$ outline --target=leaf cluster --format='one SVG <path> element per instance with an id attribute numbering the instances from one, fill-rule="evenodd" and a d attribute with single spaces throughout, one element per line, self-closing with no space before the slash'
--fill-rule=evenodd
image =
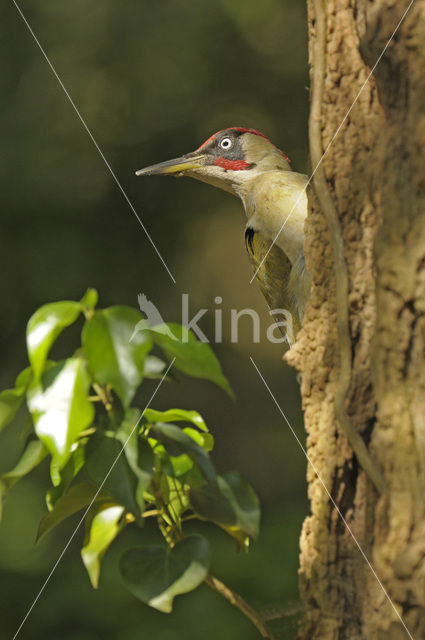
<path id="1" fill-rule="evenodd" d="M 0 430 L 13 421 L 18 429 L 18 410 L 26 405 L 33 425 L 21 457 L 14 467 L 0 477 L 0 496 L 4 497 L 14 484 L 49 457 L 51 485 L 46 494 L 47 512 L 39 524 L 38 539 L 70 516 L 82 510 L 85 530 L 81 556 L 93 586 L 98 586 L 102 559 L 111 544 L 126 526 L 137 526 L 143 543 L 143 527 L 148 517 L 155 519 L 164 544 L 127 549 L 120 559 L 120 569 L 124 584 L 142 601 L 161 611 L 171 612 L 174 596 L 193 590 L 207 576 L 210 560 L 210 544 L 204 536 L 185 533 L 185 523 L 195 519 L 212 521 L 234 538 L 239 548 L 248 548 L 250 538 L 257 538 L 259 522 L 259 503 L 254 491 L 237 471 L 218 476 L 210 457 L 214 439 L 201 415 L 195 410 L 175 409 L 163 411 L 133 406 L 136 393 L 145 378 L 174 380 L 172 367 L 190 376 L 209 380 L 231 394 L 231 389 L 212 350 L 184 327 L 172 323 L 150 328 L 138 310 L 125 306 L 97 309 L 97 292 L 90 288 L 80 301 L 61 301 L 44 305 L 29 319 L 27 330 L 27 347 L 30 366 L 20 373 L 13 388 L 0 392 Z M 81 344 L 70 357 L 59 362 L 48 358 L 58 336 L 81 317 L 83 321 Z M 162 357 L 151 352 L 158 348 Z"/>

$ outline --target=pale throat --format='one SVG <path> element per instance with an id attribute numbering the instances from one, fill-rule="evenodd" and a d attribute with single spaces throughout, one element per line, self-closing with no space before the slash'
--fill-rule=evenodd
<path id="1" fill-rule="evenodd" d="M 242 200 L 248 221 L 247 225 L 281 248 L 293 264 L 297 261 L 303 248 L 304 230 L 304 222 L 306 211 L 306 195 L 302 192 L 306 177 L 287 169 L 279 168 L 268 170 L 261 166 L 255 166 L 250 169 L 236 171 L 226 170 L 212 165 L 199 172 L 195 170 L 189 171 L 184 174 L 231 193 Z"/>

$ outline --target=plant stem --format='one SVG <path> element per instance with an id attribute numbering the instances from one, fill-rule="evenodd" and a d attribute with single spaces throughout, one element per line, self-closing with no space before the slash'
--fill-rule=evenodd
<path id="1" fill-rule="evenodd" d="M 112 400 L 110 393 L 107 388 L 105 388 L 100 385 L 96 383 L 93 383 L 93 387 L 104 406 L 107 412 L 110 421 L 113 426 L 114 420 L 114 411 L 113 407 Z"/>
<path id="2" fill-rule="evenodd" d="M 301 602 L 294 603 L 285 605 L 280 605 L 272 604 L 261 607 L 260 614 L 264 621 L 276 620 L 291 617 L 297 615 L 306 610 L 306 609 Z"/>
<path id="3" fill-rule="evenodd" d="M 233 591 L 221 581 L 209 573 L 205 579 L 206 584 L 226 599 L 240 610 L 244 615 L 250 619 L 260 633 L 262 637 L 268 640 L 274 640 L 273 635 L 268 630 L 261 615 L 254 609 L 238 594 Z"/>
<path id="4" fill-rule="evenodd" d="M 146 518 L 160 515 L 162 512 L 160 510 L 154 509 L 152 510 L 143 512 L 142 515 L 142 517 Z"/>

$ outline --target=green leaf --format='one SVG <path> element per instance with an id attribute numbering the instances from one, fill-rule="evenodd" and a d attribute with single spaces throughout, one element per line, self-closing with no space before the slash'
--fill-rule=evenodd
<path id="1" fill-rule="evenodd" d="M 59 498 L 54 507 L 40 522 L 37 536 L 37 540 L 70 516 L 91 504 L 92 500 L 105 500 L 105 493 L 100 494 L 96 497 L 97 488 L 88 482 L 84 482 L 72 486 L 63 496 Z"/>
<path id="2" fill-rule="evenodd" d="M 194 467 L 194 461 L 185 454 L 183 454 L 176 456 L 172 456 L 168 454 L 163 445 L 154 438 L 148 437 L 147 440 L 151 447 L 154 453 L 154 466 L 155 470 L 159 470 L 165 474 L 174 477 L 179 477 Z M 202 479 L 202 484 L 204 483 L 204 479 L 201 475 Z"/>
<path id="3" fill-rule="evenodd" d="M 60 463 L 58 457 L 52 457 L 50 464 L 50 477 L 54 488 L 58 488 L 62 483 L 62 479 Z"/>
<path id="4" fill-rule="evenodd" d="M 158 443 L 155 439 L 149 438 L 149 440 L 160 460 L 160 467 L 164 472 L 173 477 L 180 477 L 185 474 L 194 467 L 196 458 L 194 456 L 190 457 L 186 454 L 174 455 L 167 454 L 163 445 Z M 214 444 L 214 440 L 212 435 L 208 433 L 201 433 L 195 429 L 186 426 L 182 431 L 191 438 L 201 447 L 207 452 L 212 451 Z M 172 447 L 170 450 L 176 452 L 176 449 Z"/>
<path id="5" fill-rule="evenodd" d="M 260 509 L 258 498 L 252 488 L 239 472 L 230 472 L 217 477 L 219 489 L 209 486 L 191 489 L 190 496 L 192 505 L 198 515 L 206 519 L 211 520 L 221 525 L 228 530 L 230 534 L 241 532 L 257 540 L 259 531 Z"/>
<path id="6" fill-rule="evenodd" d="M 85 439 L 79 441 L 77 447 L 73 450 L 70 458 L 61 472 L 58 469 L 57 473 L 58 477 L 56 482 L 47 490 L 46 497 L 46 503 L 49 511 L 51 511 L 59 499 L 67 490 L 69 486 L 76 476 L 84 464 L 85 460 Z"/>
<path id="7" fill-rule="evenodd" d="M 129 511 L 133 513 L 139 524 L 142 524 L 142 519 L 140 515 L 140 508 L 136 500 L 137 479 L 129 465 L 122 449 L 121 443 L 114 437 L 106 435 L 102 437 L 91 437 L 87 447 L 87 453 L 85 469 L 91 480 L 98 486 L 103 485 L 102 491 L 115 498 L 118 503 L 126 507 Z"/>
<path id="8" fill-rule="evenodd" d="M 154 454 L 149 444 L 145 438 L 139 437 L 137 425 L 140 417 L 140 411 L 136 409 L 127 410 L 123 421 L 120 427 L 116 432 L 116 436 L 125 447 L 123 452 L 130 467 L 136 476 L 138 481 L 136 492 L 136 499 L 142 513 L 144 509 L 144 500 L 143 496 L 145 491 L 149 485 L 153 474 Z"/>
<path id="9" fill-rule="evenodd" d="M 148 355 L 145 360 L 144 371 L 144 377 L 152 379 L 161 379 L 166 368 L 166 363 L 158 357 L 153 355 Z"/>
<path id="10" fill-rule="evenodd" d="M 145 361 L 144 374 L 144 378 L 155 379 L 162 379 L 162 377 L 166 381 L 180 382 L 179 378 L 173 370 L 170 368 L 164 378 L 165 370 L 168 366 L 166 362 L 154 355 L 148 355 Z M 143 328 L 144 330 L 148 327 L 144 326 Z"/>
<path id="11" fill-rule="evenodd" d="M 205 485 L 198 488 L 191 488 L 190 493 L 190 500 L 193 508 L 197 515 L 206 520 L 208 520 L 227 527 L 236 526 L 237 522 L 237 517 L 234 509 L 232 505 L 227 499 L 217 488 L 210 485 Z"/>
<path id="12" fill-rule="evenodd" d="M 86 309 L 93 309 L 96 307 L 98 300 L 98 293 L 96 289 L 92 288 L 88 288 L 80 301 L 80 304 Z"/>
<path id="13" fill-rule="evenodd" d="M 0 431 L 8 425 L 12 421 L 19 409 L 23 401 L 24 395 L 15 389 L 8 389 L 0 392 Z"/>
<path id="14" fill-rule="evenodd" d="M 28 405 L 33 418 L 36 432 L 51 454 L 53 463 L 58 469 L 62 469 L 70 457 L 73 446 L 82 431 L 90 425 L 94 417 L 94 408 L 88 397 L 88 393 L 90 384 L 83 360 L 79 358 L 71 358 L 50 368 L 44 372 L 40 381 L 33 380 L 28 391 Z"/>
<path id="15" fill-rule="evenodd" d="M 186 485 L 190 488 L 196 488 L 201 487 L 205 485 L 205 480 L 199 470 L 198 466 L 194 465 L 192 469 L 185 475 L 184 481 Z"/>
<path id="16" fill-rule="evenodd" d="M 177 478 L 173 477 L 165 476 L 168 484 L 168 495 L 167 504 L 169 509 L 175 518 L 180 522 L 182 514 L 188 509 L 190 508 L 190 503 L 188 493 L 184 486 Z"/>
<path id="17" fill-rule="evenodd" d="M 182 429 L 184 433 L 185 433 L 201 446 L 206 452 L 210 452 L 214 447 L 214 439 L 211 433 L 201 433 L 195 429 L 190 427 L 186 427 Z"/>
<path id="18" fill-rule="evenodd" d="M 27 389 L 30 382 L 32 376 L 32 372 L 31 367 L 27 367 L 21 371 L 18 375 L 15 382 L 15 389 L 21 393 L 25 393 Z"/>
<path id="19" fill-rule="evenodd" d="M 12 422 L 20 407 L 22 403 L 24 396 L 18 393 L 13 389 L 9 389 L 1 392 L 0 395 L 0 431 Z"/>
<path id="20" fill-rule="evenodd" d="M 122 306 L 115 306 L 104 310 L 95 312 L 91 318 L 86 321 L 82 334 L 82 344 L 88 362 L 89 368 L 96 382 L 102 385 L 110 385 L 118 395 L 124 407 L 128 407 L 135 393 L 143 378 L 145 359 L 152 346 L 152 339 L 147 331 L 139 331 L 133 336 L 134 327 L 141 318 L 141 314 L 133 308 Z"/>
<path id="21" fill-rule="evenodd" d="M 258 498 L 250 485 L 244 477 L 237 470 L 223 474 L 218 480 L 220 490 L 232 505 L 235 511 L 237 519 L 237 526 L 245 533 L 254 539 L 258 538 L 260 519 L 260 507 Z"/>
<path id="22" fill-rule="evenodd" d="M 195 461 L 186 454 L 182 454 L 177 456 L 172 456 L 168 454 L 162 444 L 158 443 L 154 448 L 156 457 L 155 464 L 155 469 L 160 469 L 163 473 L 175 478 L 179 477 L 185 474 L 195 466 Z M 204 483 L 204 479 L 202 475 L 202 484 Z"/>
<path id="23" fill-rule="evenodd" d="M 169 323 L 158 325 L 149 329 L 154 341 L 163 351 L 167 357 L 171 360 L 175 358 L 174 366 L 184 373 L 193 377 L 210 380 L 222 388 L 232 397 L 234 396 L 228 381 L 223 374 L 220 364 L 214 353 L 207 343 L 198 341 L 194 334 L 185 327 L 175 323 Z"/>
<path id="24" fill-rule="evenodd" d="M 177 478 L 185 474 L 192 469 L 194 465 L 194 461 L 186 454 L 183 454 L 179 456 L 170 456 L 169 458 L 171 465 L 173 471 L 169 474 Z"/>
<path id="25" fill-rule="evenodd" d="M 196 535 L 185 538 L 171 549 L 155 546 L 131 549 L 124 553 L 120 561 L 120 569 L 125 585 L 138 599 L 152 607 L 167 613 L 172 611 L 173 600 L 175 596 L 191 591 L 201 584 L 207 575 L 210 561 L 210 549 L 207 540 L 200 536 Z"/>
<path id="26" fill-rule="evenodd" d="M 195 410 L 172 409 L 165 411 L 158 411 L 151 409 L 145 409 L 143 416 L 149 423 L 157 422 L 161 422 L 165 423 L 182 421 L 189 422 L 193 424 L 203 431 L 208 432 L 208 428 L 200 414 Z"/>
<path id="27" fill-rule="evenodd" d="M 31 471 L 42 462 L 43 459 L 47 456 L 47 452 L 43 444 L 38 440 L 31 440 L 27 445 L 19 460 L 12 469 L 1 476 L 1 479 L 6 489 L 10 489 L 16 482 Z"/>
<path id="28" fill-rule="evenodd" d="M 30 319 L 27 326 L 27 347 L 29 359 L 36 379 L 40 377 L 49 351 L 52 345 L 63 329 L 72 324 L 77 318 L 82 309 L 81 303 L 73 301 L 63 301 L 44 305 L 36 311 Z"/>
<path id="29" fill-rule="evenodd" d="M 89 524 L 84 544 L 81 550 L 82 559 L 94 588 L 98 587 L 101 562 L 109 546 L 125 526 L 125 522 L 120 522 L 122 515 L 124 511 L 124 507 L 114 504 L 104 504 L 99 506 L 97 511 L 92 518 L 89 519 Z"/>
<path id="30" fill-rule="evenodd" d="M 0 431 L 12 421 L 19 409 L 21 405 L 32 374 L 31 368 L 27 366 L 18 376 L 15 383 L 15 388 L 5 390 L 0 393 Z"/>
<path id="31" fill-rule="evenodd" d="M 212 463 L 204 449 L 200 446 L 189 436 L 174 424 L 157 423 L 152 425 L 150 433 L 153 433 L 158 440 L 163 444 L 169 455 L 175 457 L 185 453 L 197 464 L 202 474 L 210 484 L 215 485 L 217 483 L 215 470 Z"/>

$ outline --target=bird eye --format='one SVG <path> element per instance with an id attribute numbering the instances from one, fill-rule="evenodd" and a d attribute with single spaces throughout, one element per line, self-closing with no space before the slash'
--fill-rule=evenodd
<path id="1" fill-rule="evenodd" d="M 230 149 L 232 145 L 232 140 L 229 138 L 227 137 L 222 139 L 219 146 L 223 149 L 226 150 Z"/>

